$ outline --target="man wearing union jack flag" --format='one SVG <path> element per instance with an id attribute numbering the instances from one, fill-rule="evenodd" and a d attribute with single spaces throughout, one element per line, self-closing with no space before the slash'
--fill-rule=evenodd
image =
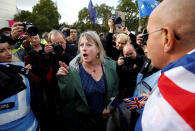
<path id="1" fill-rule="evenodd" d="M 194 26 L 195 20 L 195 9 L 194 11 L 195 4 L 195 0 L 164 0 L 160 5 L 156 7 L 152 13 L 149 18 L 147 29 L 148 33 L 144 34 L 147 38 L 147 46 L 148 54 L 151 60 L 153 66 L 162 69 L 160 79 L 159 77 L 158 86 L 154 91 L 147 101 L 145 105 L 142 117 L 137 121 L 136 130 L 153 131 L 167 131 L 171 130 L 188 131 L 195 130 L 195 30 Z"/>

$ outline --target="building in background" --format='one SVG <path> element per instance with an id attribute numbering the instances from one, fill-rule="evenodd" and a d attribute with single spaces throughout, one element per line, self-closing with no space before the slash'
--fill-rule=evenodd
<path id="1" fill-rule="evenodd" d="M 13 20 L 14 16 L 14 15 L 19 13 L 23 10 L 27 10 L 31 12 L 32 12 L 32 7 L 37 4 L 37 3 L 41 1 L 39 0 L 0 0 L 0 30 L 3 27 L 9 27 L 8 19 L 9 20 Z M 55 4 L 57 8 L 57 0 L 52 0 Z"/>
<path id="2" fill-rule="evenodd" d="M 18 12 L 16 0 L 0 0 L 0 4 L 1 2 L 0 7 L 0 28 L 5 27 L 9 27 L 8 20 L 13 20 L 15 14 L 19 13 Z"/>

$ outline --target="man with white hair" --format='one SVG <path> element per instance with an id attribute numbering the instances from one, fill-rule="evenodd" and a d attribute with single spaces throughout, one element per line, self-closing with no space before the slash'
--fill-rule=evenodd
<path id="1" fill-rule="evenodd" d="M 194 26 L 195 20 L 195 9 L 194 11 L 195 4 L 195 0 L 164 0 L 152 13 L 149 18 L 147 29 L 148 33 L 143 36 L 148 36 L 147 44 L 148 54 L 151 60 L 153 66 L 163 70 L 158 82 L 158 86 L 151 95 L 146 103 L 142 116 L 141 121 L 137 121 L 137 126 L 143 130 L 149 131 L 156 130 L 160 131 L 163 130 L 195 130 L 195 88 L 194 89 L 195 81 L 195 40 L 195 30 Z"/>

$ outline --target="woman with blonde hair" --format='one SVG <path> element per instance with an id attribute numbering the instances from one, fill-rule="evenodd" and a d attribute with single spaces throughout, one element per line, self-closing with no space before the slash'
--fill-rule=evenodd
<path id="1" fill-rule="evenodd" d="M 96 32 L 92 31 L 88 31 L 81 34 L 78 44 L 78 48 L 81 53 L 71 61 L 69 67 L 65 63 L 59 62 L 60 66 L 61 66 L 58 71 L 57 75 L 59 75 L 58 80 L 58 84 L 60 88 L 61 97 L 63 101 L 63 106 L 64 118 L 66 125 L 67 131 L 71 130 L 80 131 L 86 131 L 90 130 L 97 131 L 102 131 L 106 130 L 106 117 L 110 114 L 111 108 L 109 106 L 110 98 L 116 96 L 118 92 L 118 77 L 116 71 L 116 62 L 105 56 L 104 50 L 101 42 L 99 37 Z"/>

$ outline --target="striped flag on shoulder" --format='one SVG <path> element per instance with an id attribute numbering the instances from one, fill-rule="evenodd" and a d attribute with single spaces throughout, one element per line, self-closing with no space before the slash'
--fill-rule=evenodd
<path id="1" fill-rule="evenodd" d="M 162 74 L 159 79 L 158 83 L 158 87 L 153 93 L 148 100 L 144 108 L 143 114 L 140 123 L 142 130 L 183 130 L 188 131 L 195 130 L 195 49 L 190 52 L 176 61 L 170 64 L 162 70 Z"/>

